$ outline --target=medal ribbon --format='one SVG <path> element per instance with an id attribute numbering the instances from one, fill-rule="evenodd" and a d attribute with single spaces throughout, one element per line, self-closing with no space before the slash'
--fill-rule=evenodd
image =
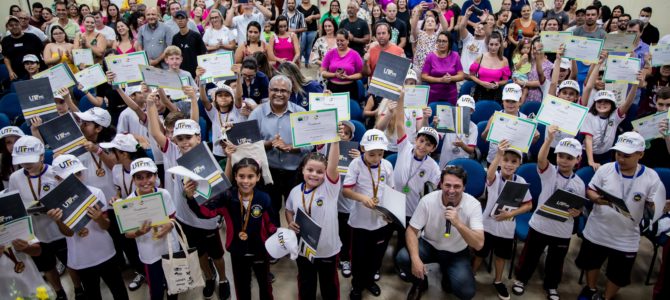
<path id="1" fill-rule="evenodd" d="M 409 191 L 409 181 L 419 173 L 423 164 L 427 160 L 428 156 L 426 155 L 417 168 L 412 174 L 411 167 L 412 165 L 410 161 L 410 166 L 408 174 L 411 174 L 407 179 L 406 182 L 403 187 L 403 190 L 407 190 L 408 193 Z"/>
<path id="2" fill-rule="evenodd" d="M 250 217 L 251 208 L 254 195 L 253 190 L 249 199 L 249 206 L 246 211 L 246 214 L 244 211 L 244 206 L 243 199 L 241 193 L 238 192 L 239 199 L 240 205 L 240 213 L 243 217 L 243 224 L 241 230 L 241 232 L 246 232 L 246 231 Z"/>
<path id="3" fill-rule="evenodd" d="M 38 178 L 37 194 L 35 191 L 33 187 L 32 181 L 29 174 L 27 176 L 27 180 L 32 194 L 34 199 L 34 201 L 38 201 L 41 196 L 41 177 L 45 167 L 43 164 L 42 167 L 40 170 L 40 174 Z"/>
<path id="4" fill-rule="evenodd" d="M 303 182 L 303 187 L 301 195 L 302 197 L 302 202 L 303 206 L 305 209 L 307 214 L 311 217 L 312 205 L 314 198 L 315 194 L 316 194 L 315 190 L 316 188 L 311 190 L 310 193 L 312 194 L 309 202 L 309 206 L 306 205 L 305 198 L 305 192 L 306 188 L 304 183 Z"/>
<path id="5" fill-rule="evenodd" d="M 94 154 L 89 152 L 96 166 L 96 171 L 102 169 L 102 159 L 96 160 L 96 159 Z"/>
<path id="6" fill-rule="evenodd" d="M 373 200 L 377 198 L 378 191 L 380 183 L 381 175 L 381 161 L 378 167 L 378 175 L 377 182 L 376 186 L 375 183 L 371 169 L 370 165 L 366 162 L 366 166 L 370 174 L 371 178 L 371 183 L 373 191 Z"/>

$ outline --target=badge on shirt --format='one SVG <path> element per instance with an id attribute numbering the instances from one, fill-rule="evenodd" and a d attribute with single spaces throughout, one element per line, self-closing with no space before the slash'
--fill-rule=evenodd
<path id="1" fill-rule="evenodd" d="M 261 216 L 262 214 L 262 208 L 260 205 L 256 204 L 251 207 L 251 215 L 253 218 L 257 218 Z"/>
<path id="2" fill-rule="evenodd" d="M 324 202 L 323 199 L 324 198 L 320 198 L 316 200 L 316 205 L 320 207 L 322 206 Z"/>

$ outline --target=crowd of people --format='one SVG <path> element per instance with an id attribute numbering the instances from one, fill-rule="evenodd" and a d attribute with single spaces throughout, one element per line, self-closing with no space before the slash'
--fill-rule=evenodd
<path id="1" fill-rule="evenodd" d="M 27 208 L 73 174 L 101 201 L 86 210 L 91 221 L 77 233 L 63 223 L 63 210 L 55 209 L 32 216 L 36 239 L 0 245 L 0 298 L 34 292 L 36 286 L 48 284 L 56 299 L 68 299 L 60 277 L 67 272 L 75 289 L 69 299 L 101 299 L 100 280 L 104 281 L 114 299 L 123 300 L 147 282 L 150 300 L 179 298 L 168 292 L 161 256 L 179 250 L 178 235 L 183 233 L 197 250 L 204 280 L 203 296 L 210 300 L 218 290 L 218 299 L 251 299 L 252 271 L 256 278 L 259 299 L 273 299 L 273 264 L 280 258 L 269 256 L 264 243 L 283 226 L 299 234 L 298 211 L 307 213 L 322 228 L 314 260 L 302 251 L 296 260 L 298 274 L 296 286 L 300 299 L 323 299 L 340 299 L 340 280 L 351 277 L 350 299 L 361 299 L 364 293 L 383 294 L 378 282 L 383 259 L 392 259 L 398 277 L 409 283 L 407 299 L 419 299 L 428 287 L 427 263 L 438 263 L 444 292 L 461 299 L 476 299 L 478 290 L 488 288 L 501 299 L 523 295 L 538 265 L 543 264 L 546 299 L 559 300 L 564 264 L 574 262 L 587 278 L 578 299 L 614 299 L 620 289 L 629 286 L 642 235 L 666 235 L 670 204 L 658 168 L 670 168 L 670 136 L 667 117 L 657 124 L 659 136 L 650 140 L 632 129 L 631 120 L 668 111 L 670 107 L 670 65 L 653 66 L 650 46 L 670 43 L 651 22 L 652 6 L 633 13 L 620 4 L 612 8 L 597 1 L 555 0 L 435 0 L 351 0 L 347 3 L 303 0 L 238 1 L 234 0 L 159 0 L 152 6 L 141 0 L 57 0 L 51 7 L 32 1 L 31 12 L 12 4 L 1 43 L 3 60 L 2 95 L 15 92 L 15 82 L 35 79 L 38 73 L 64 63 L 74 75 L 92 65 L 74 63 L 74 49 L 91 49 L 94 64 L 102 64 L 108 81 L 86 91 L 81 84 L 54 93 L 57 115 L 72 114 L 81 128 L 86 152 L 78 157 L 62 153 L 52 159 L 38 129 L 43 119 L 0 116 L 0 171 L 4 193 L 18 191 Z M 554 96 L 589 109 L 577 136 L 568 134 L 554 124 L 538 127 L 532 141 L 535 150 L 525 153 L 511 146 L 512 136 L 489 144 L 493 110 L 478 124 L 470 120 L 467 134 L 438 131 L 434 104 L 418 109 L 406 107 L 404 91 L 396 101 L 366 92 L 366 88 L 383 52 L 412 60 L 403 85 L 430 87 L 427 103 L 454 106 L 474 114 L 484 101 L 501 113 L 532 120 L 538 112 L 524 109 Z M 339 140 L 359 142 L 360 147 L 341 153 L 339 142 L 307 147 L 293 147 L 290 114 L 310 110 L 310 93 L 348 93 L 351 104 L 362 113 L 338 124 Z M 174 93 L 144 85 L 112 85 L 117 75 L 105 63 L 105 57 L 144 51 L 150 65 L 176 73 L 182 79 L 184 99 L 172 99 Z M 200 144 L 205 142 L 233 187 L 204 203 L 196 201 L 197 181 L 165 172 Z M 598 62 L 588 63 L 567 58 L 565 44 L 552 53 L 544 51 L 541 32 L 557 32 L 603 40 L 613 32 L 636 35 L 628 53 L 601 51 Z M 152 227 L 150 222 L 133 231 L 121 233 L 112 206 L 115 201 L 160 192 L 172 222 Z M 516 173 L 524 163 L 536 163 L 540 194 L 525 193 L 518 206 L 503 211 L 495 206 L 507 182 L 531 182 Z M 603 78 L 609 55 L 623 55 L 640 59 L 639 83 L 617 90 Z M 200 54 L 231 52 L 235 79 L 207 82 L 199 79 L 208 71 L 198 64 Z M 585 199 L 583 207 L 566 210 L 563 221 L 548 217 L 539 210 L 559 189 Z M 375 211 L 391 189 L 406 195 L 406 230 Z M 257 149 L 231 143 L 225 135 L 235 124 L 256 119 L 263 140 Z M 515 254 L 515 218 L 526 214 L 530 228 L 510 283 L 503 280 L 504 267 Z M 666 238 L 654 299 L 670 298 L 669 245 Z M 485 194 L 467 194 L 466 185 L 473 175 L 457 161 L 472 160 L 485 171 Z M 489 255 L 495 268 L 493 287 L 477 287 L 474 276 Z M 566 261 L 569 245 L 580 240 L 576 261 Z M 625 203 L 627 215 L 612 205 L 611 195 Z M 342 155 L 353 159 L 344 172 L 337 167 Z M 396 235 L 393 257 L 384 258 L 392 236 Z M 600 271 L 606 260 L 606 285 L 599 288 Z M 121 276 L 126 268 L 136 273 L 128 283 Z M 587 168 L 594 177 L 582 179 L 576 171 Z M 491 1 L 499 1 L 499 11 L 494 11 Z M 234 162 L 236 152 L 247 156 Z M 226 250 L 232 266 L 225 267 Z"/>

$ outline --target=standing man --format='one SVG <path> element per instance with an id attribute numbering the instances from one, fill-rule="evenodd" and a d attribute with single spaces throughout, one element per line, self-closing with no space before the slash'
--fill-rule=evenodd
<path id="1" fill-rule="evenodd" d="M 567 29 L 569 21 L 569 15 L 563 9 L 564 0 L 554 0 L 554 8 L 546 10 L 544 18 L 556 18 L 559 23 L 559 29 L 562 30 Z"/>
<path id="2" fill-rule="evenodd" d="M 306 25 L 306 31 L 301 35 L 300 44 L 301 54 L 304 60 L 304 64 L 307 69 L 309 66 L 309 61 L 314 42 L 316 38 L 318 29 L 317 24 L 321 16 L 318 7 L 314 5 L 308 0 L 302 0 L 300 5 L 297 9 L 303 14 Z"/>
<path id="3" fill-rule="evenodd" d="M 246 41 L 247 27 L 250 22 L 254 21 L 258 22 L 261 26 L 263 28 L 266 18 L 272 18 L 272 12 L 263 6 L 260 1 L 256 1 L 252 5 L 251 3 L 239 4 L 235 4 L 233 8 L 228 10 L 224 25 L 232 29 L 236 29 L 237 45 L 243 45 Z M 243 7 L 243 14 L 234 17 L 235 10 L 236 12 L 241 4 Z M 256 13 L 254 8 L 258 10 Z"/>
<path id="4" fill-rule="evenodd" d="M 644 43 L 651 45 L 657 44 L 660 38 L 660 34 L 658 28 L 650 24 L 650 19 L 652 15 L 652 7 L 645 7 L 641 9 L 639 16 L 639 20 L 643 22 L 644 26 L 642 32 L 641 38 Z"/>
<path id="5" fill-rule="evenodd" d="M 468 8 L 465 12 L 464 17 L 460 18 L 458 25 L 454 28 L 459 32 L 459 37 L 463 45 L 463 49 L 460 57 L 463 71 L 467 78 L 469 78 L 470 66 L 476 59 L 478 57 L 488 51 L 486 40 L 486 32 L 483 24 L 479 23 L 475 25 L 473 33 L 469 32 L 466 27 L 469 18 L 473 13 L 473 8 Z M 469 91 L 475 87 L 475 83 L 471 80 L 467 80 L 463 82 L 465 91 Z"/>
<path id="6" fill-rule="evenodd" d="M 172 39 L 174 35 L 166 25 L 158 21 L 158 9 L 155 7 L 150 7 L 145 12 L 145 19 L 147 23 L 139 28 L 137 40 L 137 51 L 145 51 L 151 66 L 158 67 L 165 69 L 169 68 L 163 60 L 164 56 L 163 52 L 168 45 L 172 45 Z"/>
<path id="7" fill-rule="evenodd" d="M 288 21 L 288 27 L 289 32 L 295 33 L 300 40 L 302 33 L 307 30 L 304 15 L 300 11 L 296 10 L 296 0 L 287 0 L 286 8 L 282 14 L 287 17 Z"/>
<path id="8" fill-rule="evenodd" d="M 401 48 L 404 48 L 407 41 L 408 32 L 407 28 L 407 24 L 403 21 L 397 18 L 397 7 L 395 3 L 390 3 L 387 7 L 386 12 L 386 16 L 385 20 L 391 27 L 391 33 L 390 42 L 397 45 Z"/>
<path id="9" fill-rule="evenodd" d="M 28 79 L 28 74 L 23 64 L 23 57 L 28 54 L 33 54 L 40 59 L 40 63 L 45 64 L 41 60 L 41 56 L 44 47 L 42 41 L 35 35 L 31 33 L 24 33 L 21 28 L 20 22 L 18 18 L 14 16 L 10 16 L 5 24 L 10 34 L 3 38 L 1 42 L 3 59 L 8 71 L 10 79 L 13 81 L 19 79 Z"/>
<path id="10" fill-rule="evenodd" d="M 37 36 L 42 42 L 46 43 L 48 42 L 47 37 L 40 29 L 32 25 L 30 25 L 30 18 L 25 11 L 21 11 L 17 13 L 16 12 L 16 17 L 19 19 L 20 23 L 21 30 L 25 33 L 31 33 Z M 8 30 L 5 35 L 9 35 L 10 33 Z"/>
<path id="11" fill-rule="evenodd" d="M 92 14 L 95 20 L 95 32 L 102 34 L 105 38 L 107 42 L 106 48 L 110 48 L 116 40 L 116 32 L 110 27 L 105 25 L 103 21 L 103 15 L 98 11 L 93 11 Z"/>
<path id="12" fill-rule="evenodd" d="M 619 18 L 617 25 L 619 29 L 619 32 L 624 32 L 627 30 L 627 26 L 628 22 L 633 18 L 628 14 L 622 14 Z"/>
<path id="13" fill-rule="evenodd" d="M 387 23 L 382 21 L 375 24 L 374 29 L 375 37 L 377 44 L 372 43 L 363 58 L 364 62 L 363 74 L 366 76 L 371 76 L 373 74 L 381 52 L 387 52 L 397 56 L 404 57 L 404 50 L 400 47 L 391 43 L 390 44 L 391 30 L 391 26 Z"/>
<path id="14" fill-rule="evenodd" d="M 421 199 L 409 223 L 406 232 L 406 248 L 401 249 L 396 258 L 397 265 L 407 274 L 411 274 L 412 287 L 406 299 L 420 299 L 422 293 L 428 288 L 427 279 L 427 269 L 425 264 L 438 262 L 444 281 L 448 280 L 448 286 L 453 287 L 453 294 L 460 299 L 472 299 L 476 292 L 475 281 L 470 262 L 471 258 L 469 247 L 479 250 L 484 246 L 484 233 L 481 206 L 478 200 L 464 191 L 467 180 L 467 175 L 464 169 L 458 166 L 447 166 L 442 172 L 439 185 L 440 189 L 425 196 Z"/>
<path id="15" fill-rule="evenodd" d="M 370 41 L 370 34 L 368 25 L 366 21 L 359 18 L 357 16 L 359 9 L 358 3 L 355 1 L 350 1 L 347 7 L 347 18 L 340 22 L 340 27 L 349 31 L 349 47 L 358 52 L 362 58 L 365 54 L 365 47 Z"/>
<path id="16" fill-rule="evenodd" d="M 179 28 L 179 32 L 174 35 L 172 39 L 172 45 L 179 47 L 182 53 L 182 62 L 180 67 L 181 69 L 189 72 L 194 79 L 196 77 L 195 72 L 197 65 L 197 56 L 207 53 L 207 50 L 201 35 L 196 31 L 189 29 L 188 24 L 189 20 L 186 12 L 182 10 L 175 12 L 174 20 Z"/>
<path id="17" fill-rule="evenodd" d="M 171 2 L 168 7 L 168 10 L 170 14 L 171 18 L 163 23 L 171 30 L 173 35 L 179 31 L 179 27 L 175 21 L 176 13 L 182 10 L 181 4 L 177 1 L 175 2 Z M 194 31 L 199 33 L 199 31 L 195 22 L 187 17 L 188 22 L 187 25 L 189 29 Z"/>
<path id="18" fill-rule="evenodd" d="M 596 22 L 597 22 L 599 14 L 599 9 L 595 6 L 588 6 L 586 9 L 585 22 L 582 26 L 578 27 L 573 31 L 573 35 L 578 36 L 591 38 L 604 39 L 607 33 L 605 30 L 598 26 Z M 561 1 L 563 0 L 556 0 Z"/>
<path id="19" fill-rule="evenodd" d="M 44 22 L 44 19 L 42 19 L 41 14 L 43 7 L 43 5 L 39 2 L 34 2 L 32 5 L 32 16 L 30 17 L 29 24 L 37 28 L 41 28 Z"/>
<path id="20" fill-rule="evenodd" d="M 68 17 L 67 10 L 67 4 L 61 1 L 57 1 L 55 6 L 57 21 L 52 23 L 47 27 L 45 32 L 49 39 L 51 39 L 51 30 L 53 26 L 58 25 L 63 28 L 67 36 L 67 39 L 72 41 L 75 37 L 77 32 L 80 32 L 80 26 L 74 21 Z"/>

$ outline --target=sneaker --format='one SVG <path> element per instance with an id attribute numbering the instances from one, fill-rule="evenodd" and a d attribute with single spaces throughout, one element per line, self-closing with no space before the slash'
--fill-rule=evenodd
<path id="1" fill-rule="evenodd" d="M 400 268 L 396 267 L 396 271 L 401 280 L 406 281 L 404 282 L 409 282 L 409 278 L 405 272 Z"/>
<path id="2" fill-rule="evenodd" d="M 372 283 L 372 285 L 368 286 L 367 289 L 369 291 L 376 297 L 380 295 L 381 294 L 381 290 L 380 288 L 376 283 Z"/>
<path id="3" fill-rule="evenodd" d="M 379 281 L 380 279 L 380 272 L 378 269 L 374 275 L 374 281 Z"/>
<path id="4" fill-rule="evenodd" d="M 219 300 L 225 300 L 230 298 L 231 294 L 230 285 L 229 281 L 225 280 L 227 281 L 219 282 Z"/>
<path id="5" fill-rule="evenodd" d="M 216 283 L 214 279 L 209 279 L 205 281 L 205 286 L 203 289 L 203 295 L 205 299 L 212 299 L 216 286 L 215 282 Z"/>
<path id="6" fill-rule="evenodd" d="M 66 269 L 66 266 L 62 263 L 59 261 L 58 260 L 56 267 L 57 271 L 59 276 L 61 276 L 65 273 Z"/>
<path id="7" fill-rule="evenodd" d="M 269 272 L 268 275 L 268 280 L 270 283 L 274 283 L 276 279 L 273 273 L 271 272 Z"/>
<path id="8" fill-rule="evenodd" d="M 589 286 L 584 286 L 580 293 L 578 297 L 579 300 L 592 300 L 597 294 L 597 289 L 593 290 L 588 287 Z"/>
<path id="9" fill-rule="evenodd" d="M 524 294 L 525 292 L 525 284 L 519 281 L 515 281 L 513 284 L 512 289 L 512 293 L 515 295 L 520 296 Z"/>
<path id="10" fill-rule="evenodd" d="M 500 282 L 494 282 L 493 285 L 495 288 L 497 292 L 498 298 L 502 300 L 509 300 L 510 298 L 509 292 L 508 291 L 504 283 Z"/>
<path id="11" fill-rule="evenodd" d="M 349 261 L 343 261 L 342 264 L 342 269 L 341 267 L 343 277 L 348 278 L 350 277 L 352 273 L 351 270 L 351 265 Z"/>
<path id="12" fill-rule="evenodd" d="M 558 293 L 557 289 L 549 289 L 545 290 L 547 294 L 547 300 L 560 300 L 560 296 Z"/>
<path id="13" fill-rule="evenodd" d="M 128 289 L 131 291 L 134 291 L 140 288 L 145 281 L 145 276 L 142 275 L 138 273 L 135 273 L 135 276 L 128 285 Z"/>
<path id="14" fill-rule="evenodd" d="M 362 298 L 362 291 L 352 288 L 352 289 L 349 294 L 349 296 L 350 300 L 361 300 Z"/>

